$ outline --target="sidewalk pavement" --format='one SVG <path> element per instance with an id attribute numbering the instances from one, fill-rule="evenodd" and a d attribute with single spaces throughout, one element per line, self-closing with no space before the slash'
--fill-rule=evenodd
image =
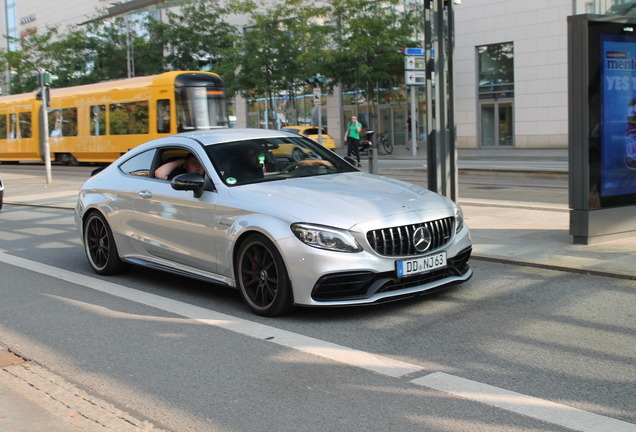
<path id="1" fill-rule="evenodd" d="M 636 279 L 636 237 L 592 245 L 574 245 L 569 230 L 569 204 L 552 204 L 490 199 L 472 199 L 459 197 L 459 203 L 463 209 L 466 222 L 471 230 L 473 245 L 473 259 L 478 259 L 624 278 Z M 64 401 L 65 409 L 46 388 L 48 381 L 65 383 L 60 377 L 56 377 L 36 364 L 24 363 L 5 366 L 0 362 L 0 430 L 10 432 L 67 432 L 81 430 L 122 431 L 121 427 L 111 423 L 97 424 L 95 419 L 87 423 L 81 403 L 86 401 L 86 396 L 79 397 L 73 390 Z M 464 173 L 483 171 L 504 171 L 557 173 L 567 179 L 567 150 L 465 150 L 459 149 L 460 182 L 463 163 L 467 166 Z M 44 178 L 3 173 L 5 185 L 5 204 L 46 206 L 73 210 L 81 180 L 53 180 L 52 184 L 47 185 Z M 380 155 L 381 160 L 417 159 L 426 162 L 425 149 L 420 149 L 415 157 L 404 148 L 396 148 L 392 155 Z M 21 384 L 18 376 L 27 372 L 36 374 L 45 384 L 41 389 Z M 123 415 L 126 420 L 126 429 L 131 431 L 154 430 L 150 424 Z M 122 413 L 113 413 L 114 408 L 107 408 L 101 418 L 118 418 Z M 0 361 L 8 351 L 0 344 Z M 80 403 L 69 407 L 68 398 Z M 364 171 L 369 157 L 362 157 Z M 472 160 L 477 166 L 469 166 Z M 92 407 L 96 401 L 90 401 Z"/>

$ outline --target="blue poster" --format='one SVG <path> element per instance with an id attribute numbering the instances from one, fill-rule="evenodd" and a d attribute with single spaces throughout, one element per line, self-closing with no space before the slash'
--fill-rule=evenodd
<path id="1" fill-rule="evenodd" d="M 601 34 L 601 179 L 600 196 L 604 197 L 636 194 L 636 35 Z"/>

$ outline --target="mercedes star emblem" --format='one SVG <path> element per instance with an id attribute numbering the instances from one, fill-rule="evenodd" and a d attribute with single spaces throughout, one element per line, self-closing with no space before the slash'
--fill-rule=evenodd
<path id="1" fill-rule="evenodd" d="M 432 238 L 429 229 L 425 227 L 420 227 L 416 229 L 413 235 L 413 244 L 416 250 L 421 253 L 426 251 L 430 247 Z"/>

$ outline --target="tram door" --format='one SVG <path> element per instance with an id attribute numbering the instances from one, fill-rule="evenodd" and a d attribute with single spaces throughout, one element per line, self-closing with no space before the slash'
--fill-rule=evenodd
<path id="1" fill-rule="evenodd" d="M 494 101 L 485 101 L 480 104 L 480 143 L 482 147 L 514 147 L 513 112 L 513 104 L 512 100 L 496 100 Z"/>

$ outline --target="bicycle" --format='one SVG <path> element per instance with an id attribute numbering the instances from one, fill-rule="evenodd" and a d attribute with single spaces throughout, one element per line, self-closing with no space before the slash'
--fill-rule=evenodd
<path id="1" fill-rule="evenodd" d="M 393 146 L 391 142 L 385 137 L 388 131 L 384 131 L 386 132 L 379 134 L 379 136 L 377 144 L 379 150 L 381 145 L 383 149 L 386 154 L 391 154 L 393 151 Z"/>

